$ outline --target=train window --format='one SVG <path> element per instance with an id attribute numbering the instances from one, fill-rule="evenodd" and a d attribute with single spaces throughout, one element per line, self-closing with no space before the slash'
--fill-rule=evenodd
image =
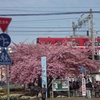
<path id="1" fill-rule="evenodd" d="M 77 40 L 76 42 L 76 46 L 79 46 L 79 42 Z"/>
<path id="2" fill-rule="evenodd" d="M 58 42 L 59 45 L 63 44 L 61 43 L 63 42 Z"/>
<path id="3" fill-rule="evenodd" d="M 72 42 L 68 41 L 67 44 L 67 46 L 72 46 Z"/>
<path id="4" fill-rule="evenodd" d="M 42 44 L 45 44 L 44 40 L 43 42 L 42 40 Z"/>
<path id="5" fill-rule="evenodd" d="M 79 46 L 79 42 L 77 41 L 73 41 L 72 44 L 74 46 Z"/>
<path id="6" fill-rule="evenodd" d="M 98 42 L 98 46 L 100 46 L 100 42 Z"/>
<path id="7" fill-rule="evenodd" d="M 92 45 L 89 41 L 85 41 L 87 42 L 84 42 L 84 46 L 91 46 Z M 100 46 L 100 42 L 97 41 L 93 44 L 96 46 Z"/>
<path id="8" fill-rule="evenodd" d="M 50 41 L 47 41 L 47 44 L 50 44 Z"/>
<path id="9" fill-rule="evenodd" d="M 85 41 L 84 44 L 84 46 L 91 46 L 91 42 L 89 41 Z"/>
<path id="10" fill-rule="evenodd" d="M 55 44 L 60 45 L 63 43 L 60 41 L 56 41 Z"/>
<path id="11" fill-rule="evenodd" d="M 95 42 L 95 46 L 98 46 L 99 44 L 99 42 Z"/>
<path id="12" fill-rule="evenodd" d="M 85 41 L 84 44 L 85 47 L 87 45 L 87 41 Z"/>
<path id="13" fill-rule="evenodd" d="M 37 39 L 37 43 L 39 43 L 40 42 L 38 37 Z"/>

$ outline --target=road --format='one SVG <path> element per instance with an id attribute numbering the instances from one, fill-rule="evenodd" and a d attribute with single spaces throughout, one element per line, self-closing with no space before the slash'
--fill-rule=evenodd
<path id="1" fill-rule="evenodd" d="M 90 98 L 80 97 L 69 97 L 71 98 L 67 97 L 62 97 L 64 98 L 49 98 L 45 100 L 88 100 L 86 99 L 95 100 L 100 100 L 100 96 L 99 98 L 93 98 L 95 97 Z"/>

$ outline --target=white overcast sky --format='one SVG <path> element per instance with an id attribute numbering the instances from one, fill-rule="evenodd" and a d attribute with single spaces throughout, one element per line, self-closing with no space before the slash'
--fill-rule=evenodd
<path id="1" fill-rule="evenodd" d="M 39 37 L 68 37 L 72 35 L 72 22 L 73 22 L 77 23 L 79 19 L 81 20 L 87 16 L 89 15 L 87 14 L 82 15 L 84 16 L 80 16 L 83 14 L 72 14 L 68 15 L 53 15 L 43 16 L 45 15 L 39 16 L 6 16 L 12 18 L 12 20 L 9 26 L 8 31 L 9 34 L 13 42 L 17 43 L 22 42 L 26 40 L 26 43 L 30 43 L 33 41 L 37 42 L 36 41 L 36 38 Z M 0 0 L 0 15 L 5 14 L 35 14 L 54 13 L 71 12 L 88 11 L 91 9 L 94 11 L 100 11 L 100 0 Z M 99 31 L 100 31 L 100 14 L 93 14 L 94 19 L 93 20 L 94 30 Z M 78 34 L 81 35 L 87 35 L 85 34 L 87 33 L 82 31 L 84 30 L 88 30 L 89 28 L 89 22 L 88 22 L 82 26 L 82 28 L 76 30 L 83 32 L 75 32 Z M 0 16 L 0 17 L 4 17 L 4 16 Z M 100 34 L 100 32 L 97 33 Z M 2 33 L 1 30 L 0 32 Z"/>

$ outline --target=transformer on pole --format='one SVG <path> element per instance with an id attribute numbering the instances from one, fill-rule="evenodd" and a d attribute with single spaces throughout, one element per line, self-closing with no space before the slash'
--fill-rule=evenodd
<path id="1" fill-rule="evenodd" d="M 94 60 L 95 48 L 95 39 L 93 27 L 93 20 L 92 9 L 90 9 L 90 14 L 85 18 L 79 21 L 78 24 L 75 25 L 75 22 L 72 22 L 73 33 L 73 37 L 76 37 L 77 36 L 75 32 L 76 32 L 76 29 L 80 27 L 85 23 L 88 21 L 90 21 L 90 35 L 88 30 L 87 33 L 87 34 L 90 39 L 91 39 L 92 43 L 93 52 L 92 53 L 92 60 Z"/>

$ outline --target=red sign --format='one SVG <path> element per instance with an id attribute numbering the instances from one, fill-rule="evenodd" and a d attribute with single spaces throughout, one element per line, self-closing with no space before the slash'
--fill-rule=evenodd
<path id="1" fill-rule="evenodd" d="M 86 83 L 85 78 L 82 78 L 82 96 L 86 96 Z"/>
<path id="2" fill-rule="evenodd" d="M 13 18 L 1 18 L 0 16 L 0 27 L 3 32 L 5 32 L 8 27 L 8 26 L 10 23 L 12 19 Z"/>
<path id="3" fill-rule="evenodd" d="M 84 85 L 82 85 L 82 96 L 86 96 L 86 86 Z"/>

